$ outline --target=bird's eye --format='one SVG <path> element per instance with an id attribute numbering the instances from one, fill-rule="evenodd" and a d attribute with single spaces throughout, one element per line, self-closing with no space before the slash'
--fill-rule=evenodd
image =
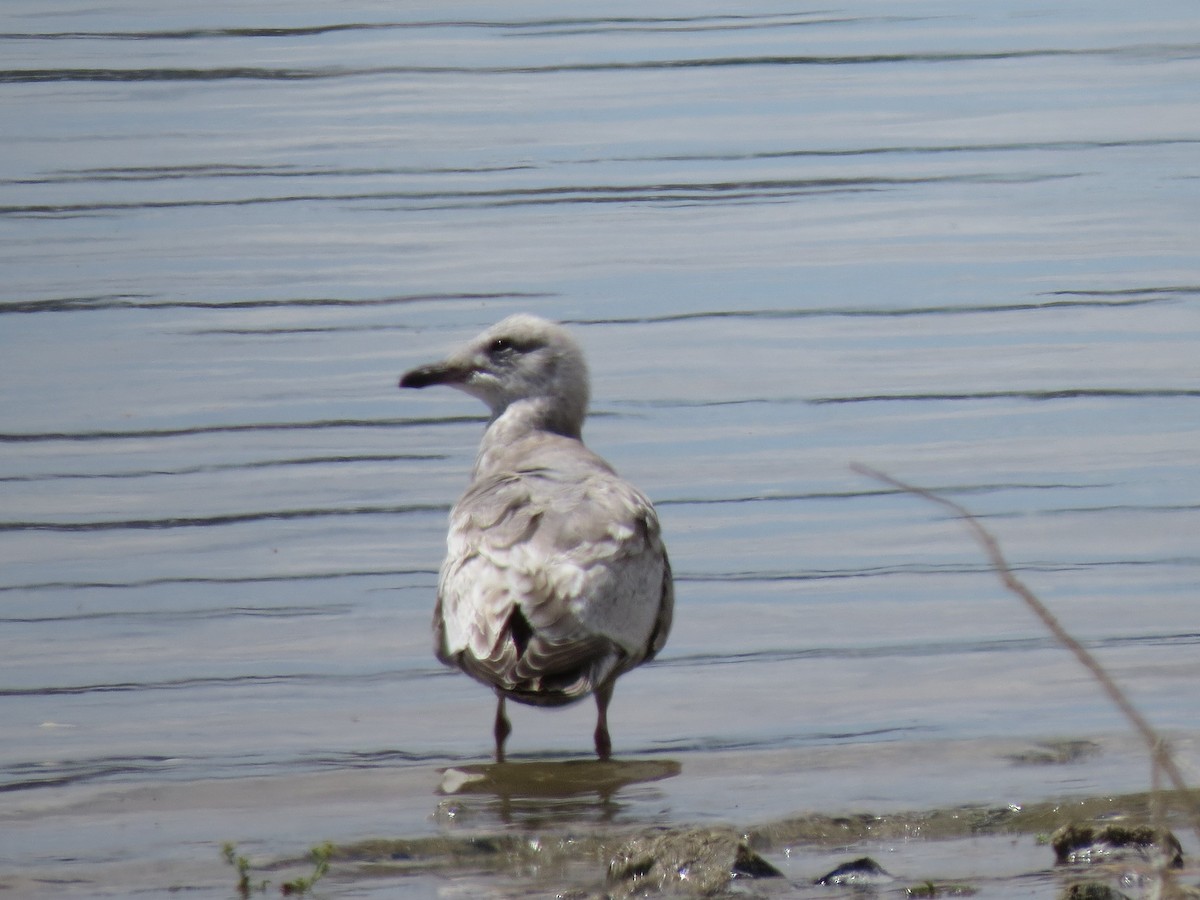
<path id="1" fill-rule="evenodd" d="M 496 356 L 512 352 L 516 349 L 514 344 L 509 338 L 497 338 L 492 343 L 489 349 L 489 355 Z"/>

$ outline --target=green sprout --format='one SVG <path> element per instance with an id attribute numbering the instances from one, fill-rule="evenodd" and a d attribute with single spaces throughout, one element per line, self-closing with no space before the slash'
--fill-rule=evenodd
<path id="1" fill-rule="evenodd" d="M 298 877 L 281 885 L 281 893 L 285 896 L 301 896 L 308 893 L 319 880 L 326 875 L 329 869 L 329 862 L 335 848 L 331 842 L 326 842 L 312 848 L 309 855 L 314 867 L 312 873 L 307 877 Z"/>
<path id="2" fill-rule="evenodd" d="M 224 842 L 222 846 L 222 855 L 227 864 L 233 867 L 237 873 L 238 878 L 236 889 L 241 900 L 247 900 L 255 890 L 250 879 L 250 863 L 248 858 L 237 853 L 236 845 L 231 842 Z M 268 880 L 263 880 L 258 887 L 259 892 L 265 892 L 268 884 Z"/>

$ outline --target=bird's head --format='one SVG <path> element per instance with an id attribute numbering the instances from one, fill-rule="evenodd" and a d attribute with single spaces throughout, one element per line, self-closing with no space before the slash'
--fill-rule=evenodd
<path id="1" fill-rule="evenodd" d="M 440 384 L 455 387 L 483 401 L 496 419 L 518 402 L 536 419 L 538 427 L 579 438 L 588 403 L 588 374 L 582 351 L 564 327 L 529 314 L 517 314 L 502 320 L 442 361 L 417 367 L 404 374 L 398 383 L 401 388 L 420 388 Z"/>

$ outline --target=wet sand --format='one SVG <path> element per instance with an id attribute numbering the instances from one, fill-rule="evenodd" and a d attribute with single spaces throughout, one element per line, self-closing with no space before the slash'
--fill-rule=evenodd
<path id="1" fill-rule="evenodd" d="M 1119 814 L 1145 819 L 1150 768 L 1137 741 L 1120 735 L 1057 741 L 886 743 L 796 750 L 696 753 L 599 763 L 588 759 L 519 759 L 499 767 L 483 761 L 451 767 L 412 765 L 263 778 L 196 781 L 150 787 L 64 787 L 11 798 L 0 819 L 11 854 L 33 862 L 0 878 L 11 897 L 159 896 L 232 897 L 236 874 L 221 859 L 221 843 L 232 842 L 250 861 L 255 879 L 278 883 L 308 873 L 307 848 L 328 840 L 338 847 L 318 896 L 384 897 L 600 895 L 613 851 L 633 836 L 664 829 L 731 828 L 784 877 L 754 882 L 754 892 L 764 896 L 837 896 L 848 888 L 813 887 L 813 879 L 848 859 L 870 855 L 896 878 L 893 888 L 924 882 L 969 884 L 981 896 L 1055 897 L 1075 872 L 1058 867 L 1044 837 L 1066 821 Z M 1197 735 L 1177 735 L 1172 743 L 1184 768 L 1197 768 Z M 1197 854 L 1197 842 L 1176 814 L 1172 820 L 1189 860 Z M 1195 869 L 1184 868 L 1183 882 L 1197 882 Z"/>

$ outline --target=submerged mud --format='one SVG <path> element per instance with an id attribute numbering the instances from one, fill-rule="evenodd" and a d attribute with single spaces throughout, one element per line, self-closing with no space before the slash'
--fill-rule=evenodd
<path id="1" fill-rule="evenodd" d="M 1054 896 L 1120 889 L 1135 897 L 1166 888 L 1186 897 L 1200 878 L 1194 854 L 1181 856 L 1171 826 L 1188 838 L 1189 814 L 1200 794 L 1145 793 L 1045 801 L 1026 806 L 960 806 L 903 812 L 838 814 L 812 812 L 760 823 L 626 824 L 604 818 L 605 801 L 619 787 L 673 776 L 671 762 L 605 763 L 577 762 L 509 764 L 446 770 L 438 813 L 444 831 L 434 836 L 376 838 L 338 845 L 331 854 L 331 879 L 368 891 L 402 891 L 406 882 L 431 878 L 470 894 L 481 890 L 492 896 L 546 896 L 580 898 L 699 896 L 826 897 L 866 889 L 912 896 Z M 1121 857 L 1087 852 L 1086 835 L 1111 835 L 1116 826 L 1146 839 Z M 886 874 L 869 881 L 827 878 L 839 862 Z M 1059 843 L 1065 833 L 1078 840 L 1078 854 L 1064 857 Z M 282 860 L 273 870 L 303 865 L 300 860 Z M 865 854 L 887 856 L 886 869 Z M 1162 865 L 1165 847 L 1171 866 Z"/>

